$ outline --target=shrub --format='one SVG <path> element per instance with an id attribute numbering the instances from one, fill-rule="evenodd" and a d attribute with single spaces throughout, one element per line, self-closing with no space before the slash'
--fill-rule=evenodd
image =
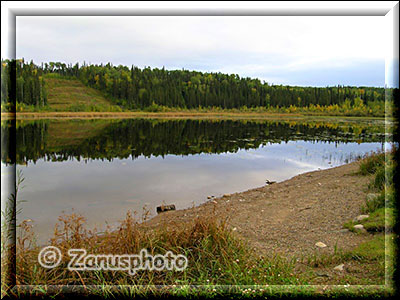
<path id="1" fill-rule="evenodd" d="M 384 166 L 385 160 L 385 153 L 372 153 L 363 158 L 363 159 L 360 164 L 359 171 L 360 174 L 363 175 L 374 174 L 379 167 Z"/>

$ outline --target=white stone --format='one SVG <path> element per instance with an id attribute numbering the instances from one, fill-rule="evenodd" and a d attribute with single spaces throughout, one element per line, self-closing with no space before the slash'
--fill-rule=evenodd
<path id="1" fill-rule="evenodd" d="M 327 245 L 321 242 L 318 242 L 314 245 L 321 248 L 323 248 L 327 247 Z"/>
<path id="2" fill-rule="evenodd" d="M 341 264 L 339 265 L 333 268 L 335 269 L 333 270 L 342 271 L 344 270 L 344 264 Z"/>
<path id="3" fill-rule="evenodd" d="M 364 230 L 364 226 L 361 224 L 356 224 L 358 225 L 354 225 L 354 229 L 360 230 Z"/>
<path id="4" fill-rule="evenodd" d="M 354 219 L 355 222 L 359 222 L 365 219 L 369 218 L 369 215 L 360 215 L 355 218 Z"/>

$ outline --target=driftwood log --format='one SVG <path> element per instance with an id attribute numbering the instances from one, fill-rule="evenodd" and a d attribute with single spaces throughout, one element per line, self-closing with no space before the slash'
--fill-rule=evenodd
<path id="1" fill-rule="evenodd" d="M 172 205 L 164 205 L 158 206 L 156 209 L 158 214 L 159 213 L 167 211 L 176 210 L 176 208 L 174 204 L 170 204 Z"/>

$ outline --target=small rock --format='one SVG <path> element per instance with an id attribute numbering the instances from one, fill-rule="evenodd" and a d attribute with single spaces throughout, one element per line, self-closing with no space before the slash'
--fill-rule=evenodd
<path id="1" fill-rule="evenodd" d="M 361 215 L 357 216 L 355 219 L 354 217 L 354 222 L 359 222 L 365 219 L 369 218 L 369 215 Z"/>
<path id="2" fill-rule="evenodd" d="M 232 230 L 232 231 L 236 231 L 237 229 L 235 226 Z"/>
<path id="3" fill-rule="evenodd" d="M 358 225 L 354 225 L 354 229 L 363 231 L 364 230 L 365 230 L 363 225 L 361 224 L 356 224 Z"/>
<path id="4" fill-rule="evenodd" d="M 156 209 L 157 213 L 160 213 L 173 210 L 176 210 L 176 208 L 174 204 L 170 204 L 172 205 L 162 205 L 157 207 Z"/>
<path id="5" fill-rule="evenodd" d="M 327 245 L 321 242 L 318 242 L 314 245 L 321 248 L 323 248 L 327 247 Z"/>
<path id="6" fill-rule="evenodd" d="M 344 264 L 341 264 L 339 265 L 333 268 L 335 269 L 333 270 L 342 271 L 344 270 Z"/>
<path id="7" fill-rule="evenodd" d="M 317 184 L 320 186 L 323 184 L 319 183 Z"/>
<path id="8" fill-rule="evenodd" d="M 229 194 L 223 194 L 223 197 L 229 197 Z"/>
<path id="9" fill-rule="evenodd" d="M 212 196 L 207 196 L 207 199 L 212 199 L 214 197 Z"/>

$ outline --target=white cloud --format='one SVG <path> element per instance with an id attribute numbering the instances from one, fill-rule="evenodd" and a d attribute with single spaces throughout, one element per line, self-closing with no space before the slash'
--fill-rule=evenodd
<path id="1" fill-rule="evenodd" d="M 115 64 L 175 68 L 179 68 L 236 73 L 242 76 L 255 76 L 263 74 L 261 79 L 282 78 L 283 72 L 287 72 L 282 81 L 294 83 L 290 78 L 290 72 L 320 68 L 324 69 L 349 67 L 353 61 L 363 64 L 373 61 L 384 61 L 385 53 L 385 37 L 382 33 L 385 29 L 384 17 L 243 17 L 174 17 L 170 16 L 156 17 L 141 16 L 133 17 L 39 17 L 18 16 L 17 21 L 17 57 L 24 57 L 35 62 L 52 61 L 104 63 L 111 62 Z M 354 84 L 361 84 L 356 79 Z"/>

